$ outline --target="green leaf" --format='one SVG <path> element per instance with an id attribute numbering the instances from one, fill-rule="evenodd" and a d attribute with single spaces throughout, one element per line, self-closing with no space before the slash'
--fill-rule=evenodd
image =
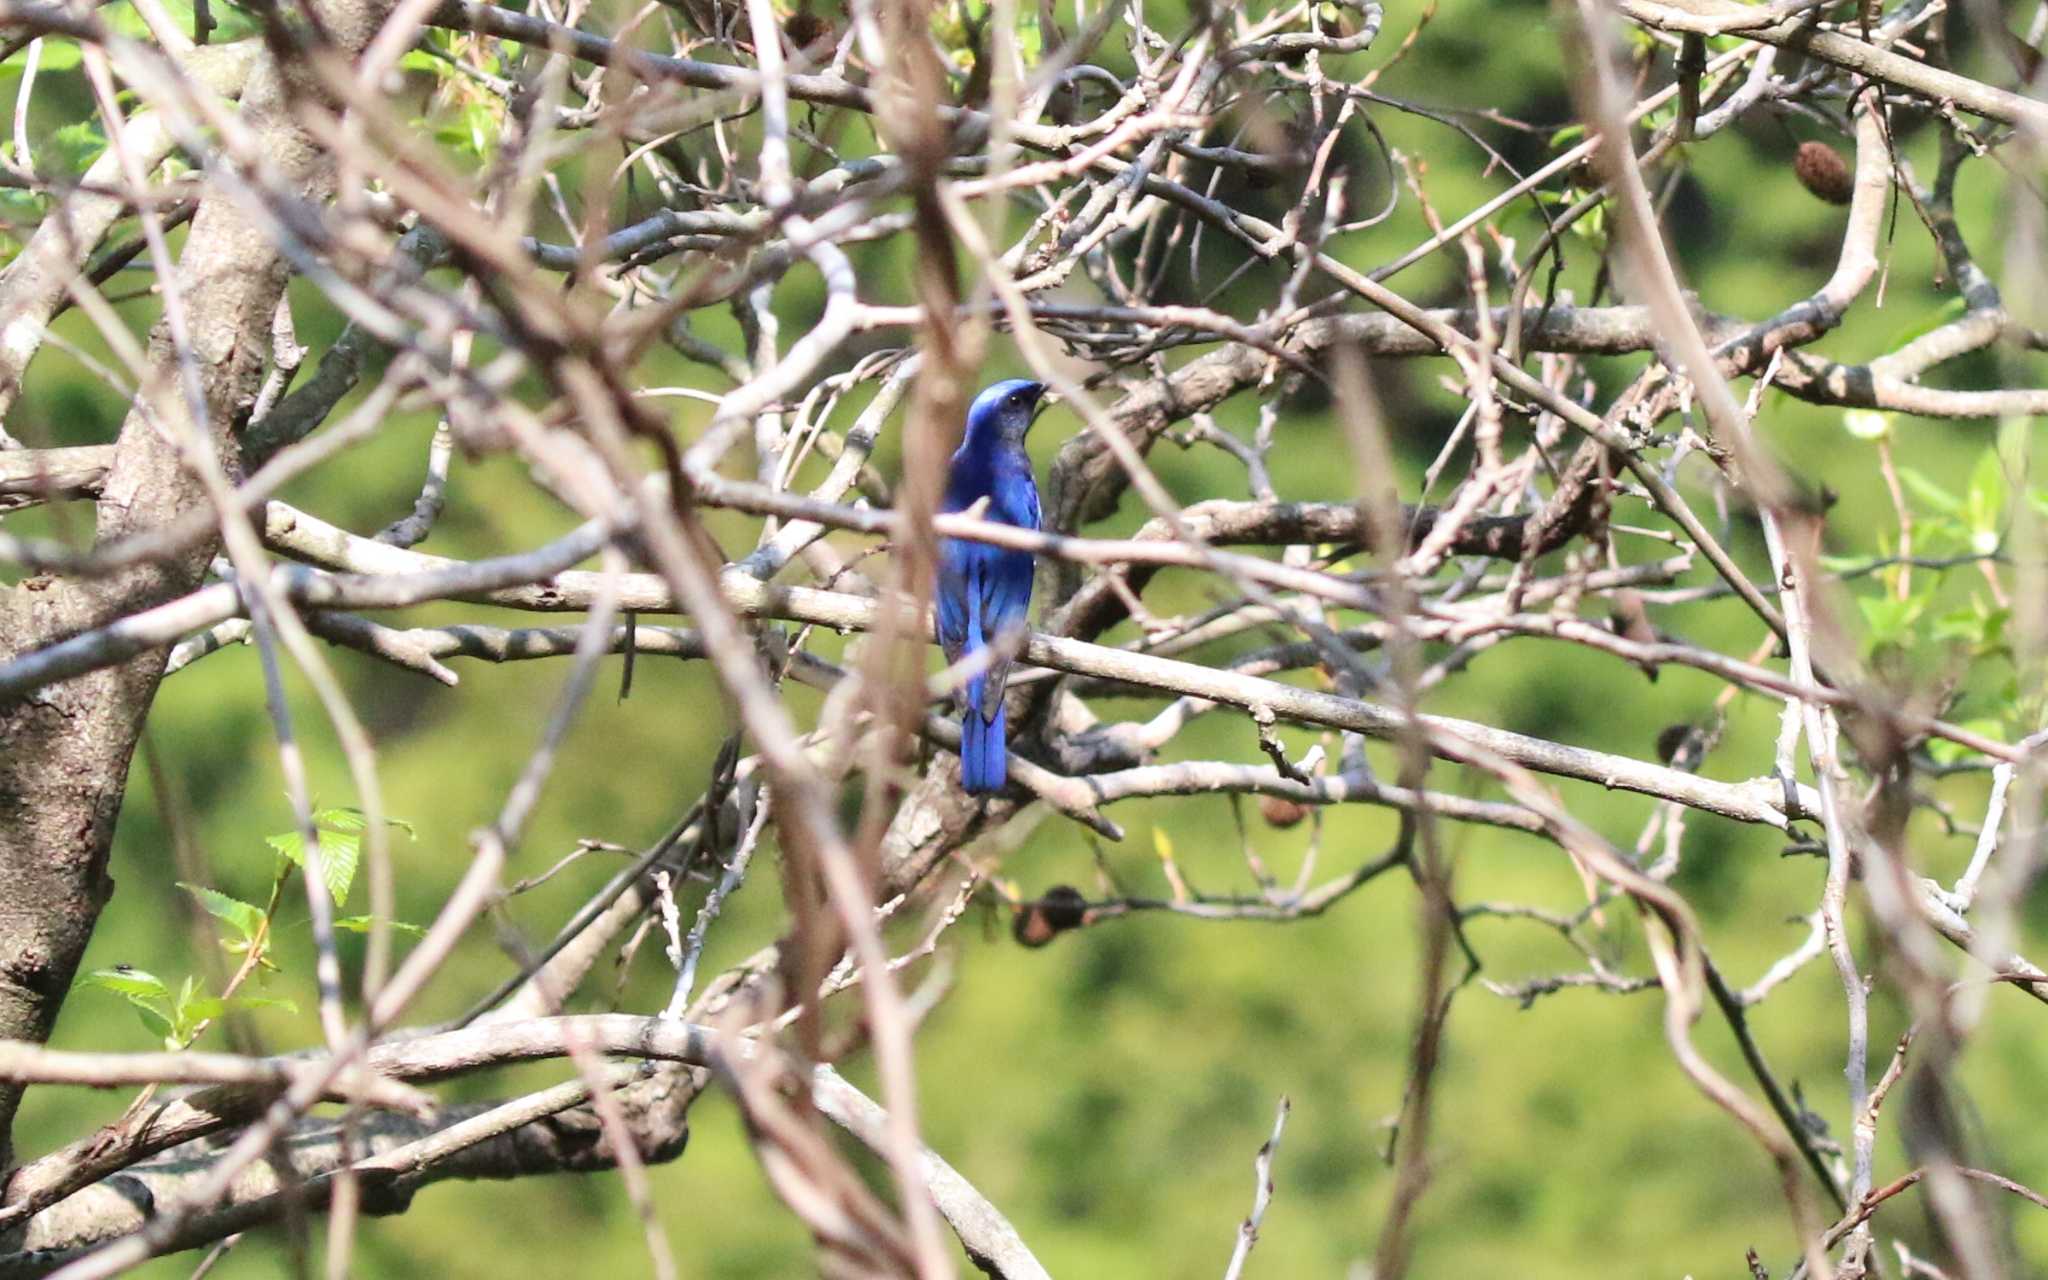
<path id="1" fill-rule="evenodd" d="M 344 900 L 351 885 L 359 858 L 361 838 L 359 834 L 326 829 L 315 817 L 318 830 L 322 880 L 337 905 Z M 281 855 L 304 871 L 306 866 L 306 851 L 304 838 L 298 831 L 268 837 L 266 842 Z"/>
<path id="2" fill-rule="evenodd" d="M 66 71 L 79 66 L 82 60 L 82 45 L 74 40 L 55 38 L 44 38 L 38 64 L 38 73 Z M 25 46 L 0 65 L 10 70 L 20 70 L 26 67 L 27 51 Z"/>
<path id="3" fill-rule="evenodd" d="M 320 810 L 313 814 L 313 824 L 319 833 L 323 880 L 337 906 L 346 899 L 359 865 L 363 833 L 367 828 L 367 819 L 359 809 L 343 807 Z M 291 831 L 267 837 L 265 843 L 303 870 L 305 866 L 304 839 L 298 831 Z M 416 836 L 413 826 L 401 819 L 387 819 L 387 825 L 399 828 L 409 836 Z"/>
<path id="4" fill-rule="evenodd" d="M 1961 554 L 1970 548 L 1971 533 L 1959 517 L 1945 515 L 1926 516 L 1915 526 L 1914 535 L 1915 550 L 1921 556 L 1939 557 Z"/>
<path id="5" fill-rule="evenodd" d="M 169 1001 L 170 991 L 163 981 L 152 974 L 124 965 L 92 972 L 79 979 L 77 986 L 108 991 L 121 995 L 136 1004 L 146 1001 Z"/>
<path id="6" fill-rule="evenodd" d="M 370 915 L 357 915 L 338 918 L 333 921 L 334 928 L 351 933 L 364 934 L 369 933 L 375 922 L 375 917 Z M 388 921 L 386 926 L 397 932 L 413 937 L 425 937 L 426 930 L 421 926 L 399 921 Z"/>
<path id="7" fill-rule="evenodd" d="M 2010 609 L 1992 607 L 1980 599 L 1969 606 L 1948 611 L 1935 619 L 1932 628 L 1933 639 L 1965 642 L 1979 656 L 1987 656 L 2002 651 L 2006 645 L 2006 629 L 2010 619 Z"/>
<path id="8" fill-rule="evenodd" d="M 1876 597 L 1858 597 L 1857 603 L 1865 621 L 1869 640 L 1873 646 L 1896 643 L 1905 638 L 1927 602 L 1924 597 L 1914 597 L 1903 600 L 1888 596 Z"/>
<path id="9" fill-rule="evenodd" d="M 261 908 L 206 887 L 180 881 L 177 886 L 191 893 L 207 913 L 225 922 L 237 930 L 245 942 L 253 939 L 260 930 L 266 915 Z"/>
<path id="10" fill-rule="evenodd" d="M 255 996 L 238 996 L 227 998 L 211 996 L 199 996 L 189 1001 L 180 1011 L 186 1016 L 188 1026 L 195 1027 L 201 1022 L 216 1021 L 230 1011 L 243 1011 L 259 1009 L 278 1009 L 292 1013 L 297 1013 L 297 1006 L 290 999 Z"/>
<path id="11" fill-rule="evenodd" d="M 1964 519 L 1970 530 L 1972 548 L 1980 554 L 1989 554 L 1997 550 L 2006 502 L 2011 486 L 1996 448 L 1982 451 L 1974 468 L 1965 500 Z"/>
<path id="12" fill-rule="evenodd" d="M 362 833 L 368 830 L 368 817 L 359 809 L 352 807 L 338 807 L 319 811 L 314 815 L 316 823 L 324 828 L 342 832 Z M 393 817 L 386 817 L 386 825 L 398 828 L 410 837 L 416 837 L 416 829 L 408 821 Z"/>
<path id="13" fill-rule="evenodd" d="M 48 146 L 41 149 L 41 158 L 53 160 L 72 176 L 83 175 L 106 149 L 106 138 L 97 119 L 89 118 L 55 129 L 50 136 Z"/>
<path id="14" fill-rule="evenodd" d="M 1899 467 L 1898 473 L 1904 487 L 1935 510 L 1952 515 L 1961 515 L 1964 509 L 1963 501 L 1939 486 L 1918 471 L 1908 467 Z"/>
<path id="15" fill-rule="evenodd" d="M 2009 416 L 2001 421 L 1997 434 L 1995 448 L 2010 474 L 2017 481 L 2026 479 L 2031 452 L 2033 419 L 2027 417 Z"/>
<path id="16" fill-rule="evenodd" d="M 153 1007 L 137 1003 L 134 1007 L 145 1028 L 160 1039 L 166 1048 L 174 1051 L 183 1047 L 182 1039 L 165 1013 Z"/>
<path id="17" fill-rule="evenodd" d="M 209 39 L 213 44 L 223 44 L 247 38 L 260 32 L 260 25 L 247 11 L 236 5 L 215 0 L 209 8 L 214 27 Z M 146 24 L 126 0 L 119 0 L 101 10 L 111 28 L 137 39 L 153 39 Z M 159 0 L 164 13 L 179 33 L 189 38 L 194 32 L 194 7 L 191 0 Z"/>
<path id="18" fill-rule="evenodd" d="M 1901 327 L 1890 341 L 1887 349 L 1897 349 L 1962 317 L 1967 310 L 1967 300 L 1960 295 L 1953 297 L 1931 313 Z"/>
<path id="19" fill-rule="evenodd" d="M 1044 43 L 1037 10 L 1027 10 L 1018 14 L 1015 26 L 1015 35 L 1018 54 L 1027 67 L 1035 66 L 1042 60 Z M 1333 6 L 1325 4 L 1325 21 L 1337 22 L 1342 19 Z"/>
<path id="20" fill-rule="evenodd" d="M 118 966 L 91 973 L 80 979 L 77 985 L 109 991 L 123 997 L 136 1012 L 145 1027 L 169 1049 L 183 1048 L 183 1039 L 179 1032 L 175 1010 L 176 1001 L 166 983 L 154 975 L 128 966 Z M 188 990 L 192 981 L 188 977 L 186 984 Z"/>

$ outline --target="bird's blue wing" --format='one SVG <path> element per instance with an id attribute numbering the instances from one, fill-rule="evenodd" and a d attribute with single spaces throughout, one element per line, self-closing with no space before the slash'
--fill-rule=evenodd
<path id="1" fill-rule="evenodd" d="M 968 612 L 971 602 L 978 603 L 970 593 L 968 577 L 968 562 L 973 545 L 951 539 L 940 541 L 937 581 L 934 600 L 938 637 L 949 662 L 957 662 L 965 651 L 969 626 Z"/>
<path id="2" fill-rule="evenodd" d="M 1035 564 L 1030 553 L 982 546 L 983 560 L 974 584 L 978 589 L 980 634 L 984 645 L 1001 640 L 1007 652 L 990 663 L 978 695 L 970 700 L 985 719 L 992 718 L 1001 701 L 1016 644 L 1027 627 Z"/>

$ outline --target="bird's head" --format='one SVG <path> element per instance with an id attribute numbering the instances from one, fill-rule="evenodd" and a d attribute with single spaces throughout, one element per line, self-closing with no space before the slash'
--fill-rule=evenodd
<path id="1" fill-rule="evenodd" d="M 1008 442 L 1021 443 L 1031 423 L 1036 409 L 1046 389 L 1044 384 L 1027 379 L 1011 379 L 994 384 L 982 391 L 971 404 L 967 417 L 968 435 L 989 435 Z"/>

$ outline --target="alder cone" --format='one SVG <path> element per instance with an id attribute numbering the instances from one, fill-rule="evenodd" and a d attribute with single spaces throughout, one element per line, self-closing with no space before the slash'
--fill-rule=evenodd
<path id="1" fill-rule="evenodd" d="M 1259 807 L 1261 815 L 1268 824 L 1276 828 L 1286 829 L 1297 825 L 1308 816 L 1309 807 L 1293 800 L 1278 796 L 1267 795 L 1260 798 Z"/>
<path id="2" fill-rule="evenodd" d="M 1794 159 L 1795 174 L 1806 189 L 1817 198 L 1836 205 L 1846 205 L 1851 202 L 1853 191 L 1853 177 L 1845 158 L 1831 146 L 1817 141 L 1807 141 L 1800 144 Z"/>

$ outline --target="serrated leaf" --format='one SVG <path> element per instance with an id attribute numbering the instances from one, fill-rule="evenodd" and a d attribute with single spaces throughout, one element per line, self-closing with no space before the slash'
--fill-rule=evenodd
<path id="1" fill-rule="evenodd" d="M 171 991 L 164 982 L 153 974 L 126 966 L 93 971 L 79 979 L 76 985 L 113 992 L 137 1003 L 149 1000 L 169 1001 Z"/>
<path id="2" fill-rule="evenodd" d="M 262 926 L 265 914 L 261 908 L 206 887 L 179 881 L 177 886 L 192 894 L 205 911 L 236 929 L 244 941 L 253 939 Z"/>
<path id="3" fill-rule="evenodd" d="M 319 828 L 319 877 L 337 903 L 348 896 L 348 886 L 356 877 L 356 861 L 362 852 L 362 837 L 352 831 L 334 831 Z M 297 831 L 285 831 L 277 836 L 266 836 L 263 842 L 290 860 L 300 870 L 305 870 L 305 837 Z"/>
<path id="4" fill-rule="evenodd" d="M 320 810 L 313 815 L 314 826 L 319 833 L 323 880 L 337 906 L 346 899 L 359 865 L 363 834 L 367 828 L 367 817 L 357 808 L 339 807 Z M 303 870 L 305 865 L 304 839 L 298 831 L 291 831 L 265 838 L 268 845 Z M 386 819 L 387 825 L 398 827 L 410 836 L 416 835 L 413 827 L 402 819 Z"/>
<path id="5" fill-rule="evenodd" d="M 333 924 L 337 930 L 360 934 L 366 934 L 371 930 L 376 918 L 367 914 L 334 919 Z M 424 937 L 426 932 L 423 927 L 395 920 L 386 922 L 389 929 L 414 937 Z"/>
<path id="6" fill-rule="evenodd" d="M 321 871 L 325 885 L 337 906 L 346 900 L 360 860 L 361 836 L 355 833 L 331 831 L 323 833 L 320 842 Z"/>
<path id="7" fill-rule="evenodd" d="M 336 807 L 317 811 L 314 815 L 315 822 L 325 830 L 360 833 L 368 831 L 368 817 L 361 809 L 353 807 Z M 404 819 L 387 816 L 384 820 L 386 825 L 400 829 L 409 837 L 416 838 L 416 828 Z"/>

